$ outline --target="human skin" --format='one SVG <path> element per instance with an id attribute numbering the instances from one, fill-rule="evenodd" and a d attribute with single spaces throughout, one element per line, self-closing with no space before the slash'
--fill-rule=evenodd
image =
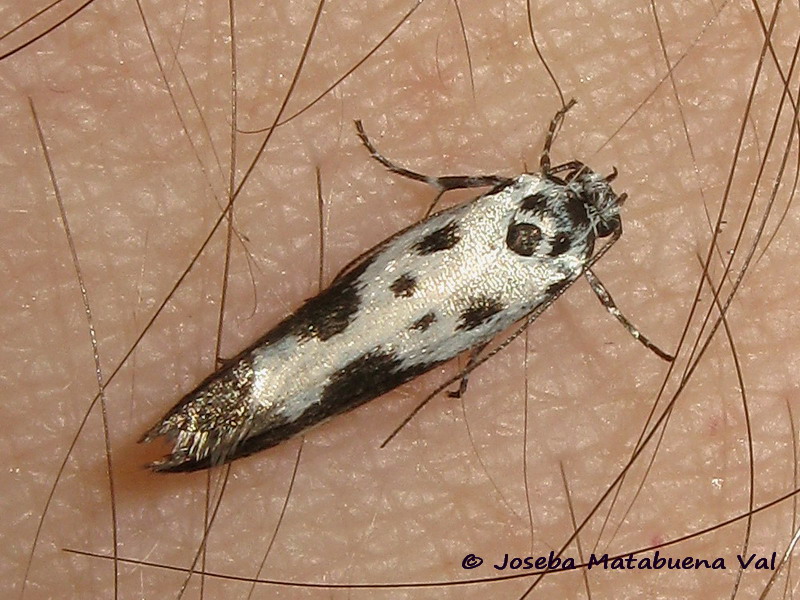
<path id="1" fill-rule="evenodd" d="M 227 200 L 231 144 L 229 7 L 219 4 L 142 6 L 175 102 L 170 99 L 135 3 L 103 2 L 0 64 L 4 84 L 2 234 L 6 277 L 2 301 L 2 444 L 3 580 L 7 593 L 26 597 L 175 597 L 185 574 L 111 560 L 115 526 L 118 557 L 189 568 L 203 540 L 208 474 L 155 475 L 141 467 L 167 450 L 164 445 L 137 446 L 136 439 L 185 392 L 214 368 L 226 242 L 223 225 L 105 391 L 113 497 L 99 403 L 77 431 L 98 390 L 88 318 L 31 106 L 35 108 L 64 205 L 89 303 L 103 382 L 107 381 L 199 250 Z M 380 443 L 429 390 L 459 369 L 455 362 L 288 443 L 234 464 L 208 541 L 205 571 L 254 578 L 287 503 L 261 577 L 272 581 L 338 584 L 345 590 L 258 584 L 254 598 L 517 598 L 535 578 L 454 586 L 445 583 L 512 575 L 490 567 L 505 555 L 538 556 L 561 548 L 581 522 L 627 463 L 670 367 L 625 334 L 580 280 L 520 338 L 473 374 L 463 401 L 438 396 L 383 450 Z M 561 103 L 532 47 L 523 2 L 460 3 L 471 54 L 474 95 L 457 10 L 451 2 L 426 0 L 386 45 L 311 109 L 276 131 L 234 204 L 234 226 L 256 265 L 249 269 L 241 241 L 233 240 L 219 355 L 232 357 L 318 290 L 319 222 L 315 171 L 319 168 L 324 204 L 324 283 L 357 254 L 422 216 L 435 191 L 385 172 L 359 145 L 351 121 L 360 118 L 377 146 L 393 160 L 430 174 L 516 173 L 536 169 L 547 123 Z M 783 86 L 769 61 L 737 159 L 734 152 L 763 39 L 752 3 L 655 5 L 669 61 L 681 61 L 669 81 L 651 5 L 598 1 L 533 6 L 537 39 L 567 98 L 578 99 L 554 145 L 554 162 L 579 158 L 601 173 L 619 168 L 615 189 L 630 196 L 623 209 L 624 236 L 595 269 L 627 316 L 659 345 L 675 350 L 694 300 L 713 230 L 732 163 L 738 168 L 710 274 L 717 285 L 738 231 Z M 792 425 L 798 359 L 797 219 L 792 208 L 762 261 L 752 264 L 727 316 L 746 391 L 752 432 L 747 432 L 731 346 L 721 328 L 677 401 L 660 446 L 656 435 L 633 465 L 595 552 L 624 553 L 669 541 L 749 511 L 748 438 L 753 444 L 755 507 L 798 488 Z M 239 129 L 268 127 L 279 110 L 311 27 L 315 8 L 307 3 L 235 6 Z M 745 520 L 662 549 L 662 556 L 725 557 L 726 571 L 576 571 L 546 576 L 529 596 L 626 598 L 730 596 L 747 530 Z M 379 41 L 414 3 L 391 1 L 379 5 L 338 2 L 327 5 L 285 116 L 305 106 Z M 747 553 L 782 553 L 794 531 L 791 499 L 754 517 Z M 741 267 L 775 178 L 789 131 L 784 124 L 770 153 L 769 172 L 733 264 Z M 246 597 L 251 584 L 194 574 L 185 597 Z M 774 38 L 787 71 L 799 22 L 796 8 L 783 8 Z M 684 370 L 698 327 L 692 326 L 655 415 L 661 415 Z M 611 504 L 607 499 L 579 536 L 581 553 L 591 553 Z M 264 137 L 237 134 L 237 183 Z M 794 155 L 766 230 L 770 236 L 789 198 Z M 747 571 L 741 593 L 757 597 L 772 571 Z M 29 565 L 36 530 L 63 460 L 69 451 Z M 367 589 L 347 586 L 441 582 L 443 586 Z M 461 560 L 470 552 L 485 558 L 482 567 L 464 571 Z M 696 310 L 704 315 L 714 300 L 706 287 Z M 64 548 L 94 552 L 106 558 L 74 555 Z M 445 197 L 451 203 L 474 195 L 470 191 Z M 225 470 L 211 473 L 213 490 Z M 288 489 L 302 444 L 294 486 Z M 573 542 L 564 556 L 580 556 Z"/>

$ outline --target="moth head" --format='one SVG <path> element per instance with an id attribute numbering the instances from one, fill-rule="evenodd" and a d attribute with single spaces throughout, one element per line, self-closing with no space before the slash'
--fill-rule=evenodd
<path id="1" fill-rule="evenodd" d="M 617 174 L 616 168 L 609 176 L 603 176 L 596 173 L 584 166 L 566 180 L 566 186 L 572 190 L 581 200 L 586 207 L 587 215 L 595 237 L 600 238 L 608 237 L 621 229 L 620 209 L 628 194 L 617 195 L 613 190 L 611 184 Z"/>

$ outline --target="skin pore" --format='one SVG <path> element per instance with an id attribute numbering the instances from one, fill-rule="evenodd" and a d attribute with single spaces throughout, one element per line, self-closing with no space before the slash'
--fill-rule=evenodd
<path id="1" fill-rule="evenodd" d="M 429 174 L 513 174 L 536 169 L 547 123 L 561 104 L 555 87 L 531 43 L 525 3 L 424 1 L 384 46 L 309 110 L 276 130 L 235 202 L 230 252 L 224 223 L 104 392 L 108 439 L 99 402 L 78 430 L 99 389 L 92 335 L 53 181 L 57 184 L 90 310 L 102 382 L 107 381 L 197 254 L 229 198 L 232 145 L 231 34 L 228 4 L 96 2 L 65 25 L 1 62 L 5 115 L 2 126 L 4 287 L 2 404 L 3 582 L 11 596 L 44 597 L 178 597 L 186 573 L 70 553 L 65 548 L 114 556 L 139 560 L 188 569 L 200 548 L 207 511 L 214 509 L 224 471 L 160 477 L 141 468 L 166 448 L 135 444 L 142 432 L 223 358 L 237 353 L 318 290 L 320 228 L 316 177 L 319 170 L 323 200 L 323 285 L 352 258 L 423 215 L 435 191 L 385 172 L 358 142 L 351 121 L 359 117 L 378 148 L 394 161 Z M 463 400 L 438 396 L 383 450 L 380 443 L 428 391 L 459 369 L 452 363 L 306 435 L 291 491 L 300 439 L 233 464 L 198 570 L 243 578 L 339 585 L 346 589 L 256 585 L 254 598 L 519 598 L 536 577 L 455 586 L 446 583 L 522 574 L 493 569 L 505 556 L 540 556 L 561 548 L 630 459 L 666 378 L 651 424 L 672 399 L 713 296 L 705 286 L 674 370 L 631 339 L 580 280 L 512 346 L 473 373 Z M 623 209 L 624 236 L 595 269 L 624 313 L 658 345 L 675 351 L 694 301 L 732 165 L 737 166 L 709 273 L 716 287 L 734 247 L 734 271 L 727 277 L 723 300 L 750 250 L 786 152 L 792 108 L 786 103 L 773 145 L 769 136 L 784 86 L 768 51 L 750 113 L 744 118 L 763 43 L 756 5 L 768 26 L 775 5 L 740 2 L 670 5 L 598 1 L 532 5 L 536 39 L 566 98 L 578 98 L 554 144 L 554 162 L 581 159 L 598 172 L 621 171 L 613 187 L 630 195 Z M 726 317 L 734 348 L 721 327 L 676 401 L 664 435 L 656 434 L 633 464 L 613 506 L 608 498 L 563 556 L 627 552 L 658 545 L 747 513 L 751 501 L 756 508 L 798 488 L 794 420 L 798 351 L 797 217 L 791 205 L 764 257 L 756 262 L 790 201 L 797 158 L 797 133 L 759 249 Z M 545 576 L 527 597 L 720 597 L 761 595 L 773 571 L 746 570 L 739 583 L 736 554 L 782 555 L 798 526 L 792 499 L 745 520 L 661 549 L 666 557 L 724 558 L 728 570 L 576 571 Z M 241 132 L 270 126 L 281 108 L 312 28 L 316 7 L 304 2 L 235 3 L 236 123 Z M 302 109 L 368 53 L 415 4 L 393 1 L 378 3 L 329 2 L 324 8 L 284 118 Z M 798 28 L 798 8 L 781 4 L 772 39 L 784 73 L 790 69 Z M 183 597 L 248 597 L 251 583 L 194 574 Z M 235 133 L 235 189 L 266 134 Z M 36 23 L 3 40 L 5 52 L 47 28 L 52 21 Z M 796 579 L 787 565 L 769 595 L 790 595 Z M 6 10 L 5 31 L 36 10 L 22 3 Z M 763 157 L 767 167 L 751 212 L 745 210 Z M 230 257 L 224 315 L 218 327 L 226 254 Z M 468 553 L 484 557 L 483 566 L 464 571 L 462 561 Z M 70 455 L 48 505 L 48 498 L 66 453 Z M 475 193 L 448 193 L 446 205 Z M 45 506 L 48 510 L 31 559 L 33 544 Z M 437 581 L 440 587 L 395 587 Z"/>

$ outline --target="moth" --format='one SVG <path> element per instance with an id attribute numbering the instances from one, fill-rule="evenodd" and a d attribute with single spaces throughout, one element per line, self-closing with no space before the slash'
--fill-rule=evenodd
<path id="1" fill-rule="evenodd" d="M 395 164 L 377 151 L 358 120 L 356 126 L 359 137 L 374 159 L 396 174 L 433 185 L 439 192 L 436 201 L 447 190 L 488 186 L 492 189 L 468 202 L 437 212 L 386 239 L 344 267 L 331 284 L 185 396 L 140 439 L 146 442 L 162 436 L 172 445 L 170 454 L 149 466 L 159 472 L 194 471 L 229 462 L 276 445 L 334 417 L 351 410 L 470 350 L 471 357 L 455 396 L 465 392 L 468 373 L 478 364 L 481 353 L 492 339 L 517 321 L 531 322 L 581 276 L 585 276 L 603 304 L 635 338 L 667 361 L 673 358 L 655 346 L 626 319 L 590 268 L 622 235 L 620 208 L 627 194 L 617 195 L 610 186 L 618 172 L 602 177 L 577 160 L 551 167 L 549 149 L 567 111 L 576 103 L 572 99 L 551 120 L 537 171 L 510 178 L 496 175 L 429 177 Z M 597 252 L 595 242 L 608 239 Z"/>

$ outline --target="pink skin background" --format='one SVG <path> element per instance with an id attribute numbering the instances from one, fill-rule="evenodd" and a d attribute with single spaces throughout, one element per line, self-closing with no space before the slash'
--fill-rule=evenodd
<path id="1" fill-rule="evenodd" d="M 58 481 L 35 549 L 32 544 L 59 468 L 98 389 L 90 326 L 31 106 L 35 108 L 59 188 L 89 302 L 103 382 L 113 372 L 196 254 L 227 201 L 231 156 L 231 32 L 228 4 L 217 2 L 177 3 L 142 1 L 146 27 L 135 2 L 96 2 L 65 25 L 0 63 L 3 285 L 0 297 L 0 360 L 2 597 L 31 598 L 176 598 L 186 574 L 112 560 L 71 554 L 65 547 L 110 556 L 125 558 L 189 568 L 203 537 L 209 475 L 158 476 L 141 468 L 166 448 L 137 446 L 136 438 L 214 366 L 227 231 L 222 227 L 104 393 L 114 495 L 112 499 L 101 406 L 94 406 Z M 607 315 L 584 282 L 579 282 L 520 339 L 474 374 L 464 402 L 438 396 L 385 450 L 378 445 L 428 390 L 459 369 L 454 362 L 306 435 L 291 495 L 289 487 L 301 442 L 296 440 L 233 465 L 203 558 L 206 571 L 254 578 L 269 546 L 261 577 L 272 581 L 342 584 L 345 590 L 258 584 L 253 598 L 518 598 L 535 578 L 447 586 L 453 582 L 508 576 L 490 567 L 505 555 L 541 555 L 560 548 L 629 460 L 664 380 L 674 393 L 699 329 L 695 319 L 674 370 L 634 341 Z M 360 118 L 380 149 L 398 162 L 431 174 L 515 173 L 536 167 L 547 124 L 560 100 L 531 43 L 523 1 L 460 2 L 471 66 L 454 2 L 426 0 L 385 46 L 312 108 L 275 132 L 236 204 L 219 353 L 231 357 L 318 290 L 319 228 L 315 168 L 320 171 L 324 201 L 324 282 L 357 254 L 420 217 L 434 192 L 383 171 L 358 143 L 351 120 Z M 787 105 L 754 212 L 743 219 L 783 86 L 768 55 L 738 157 L 733 153 L 763 41 L 753 3 L 539 2 L 532 7 L 538 42 L 566 97 L 578 98 L 555 145 L 554 162 L 580 158 L 600 172 L 620 169 L 615 189 L 631 196 L 624 208 L 625 235 L 596 269 L 625 313 L 659 344 L 673 350 L 680 339 L 702 272 L 731 165 L 737 168 L 711 272 L 716 285 L 743 220 L 746 235 L 733 260 L 740 267 L 766 205 L 788 137 Z M 793 205 L 762 261 L 753 262 L 728 315 L 752 423 L 748 433 L 731 345 L 720 329 L 677 401 L 661 442 L 656 435 L 631 469 L 612 510 L 608 499 L 564 555 L 627 552 L 665 542 L 747 513 L 751 486 L 748 440 L 754 449 L 753 504 L 762 505 L 798 487 L 795 426 L 798 359 L 797 213 Z M 530 598 L 730 597 L 737 583 L 737 552 L 783 553 L 799 523 L 790 499 L 747 521 L 661 549 L 663 556 L 725 557 L 728 571 L 580 571 L 547 575 Z M 234 4 L 238 129 L 261 129 L 274 120 L 298 62 L 315 13 L 311 3 L 279 1 Z M 360 3 L 343 0 L 327 4 L 286 115 L 304 107 L 368 52 L 414 5 L 409 0 Z M 184 598 L 246 598 L 250 583 L 193 575 Z M 797 6 L 784 3 L 772 39 L 787 72 L 800 23 Z M 798 138 L 757 256 L 788 205 Z M 234 136 L 238 182 L 264 134 Z M 747 571 L 739 583 L 742 597 L 758 597 L 772 572 Z M 40 8 L 34 3 L 6 3 L 4 31 Z M 791 595 L 798 579 L 787 564 L 768 597 Z M 6 51 L 53 22 L 41 20 L 2 41 Z M 440 587 L 357 589 L 346 585 L 442 582 Z M 482 567 L 463 571 L 460 562 L 470 552 L 485 558 Z M 697 308 L 703 315 L 713 301 L 706 287 Z M 212 502 L 224 470 L 211 473 Z M 768 22 L 775 4 L 758 4 Z M 672 393 L 657 402 L 660 415 Z"/>

